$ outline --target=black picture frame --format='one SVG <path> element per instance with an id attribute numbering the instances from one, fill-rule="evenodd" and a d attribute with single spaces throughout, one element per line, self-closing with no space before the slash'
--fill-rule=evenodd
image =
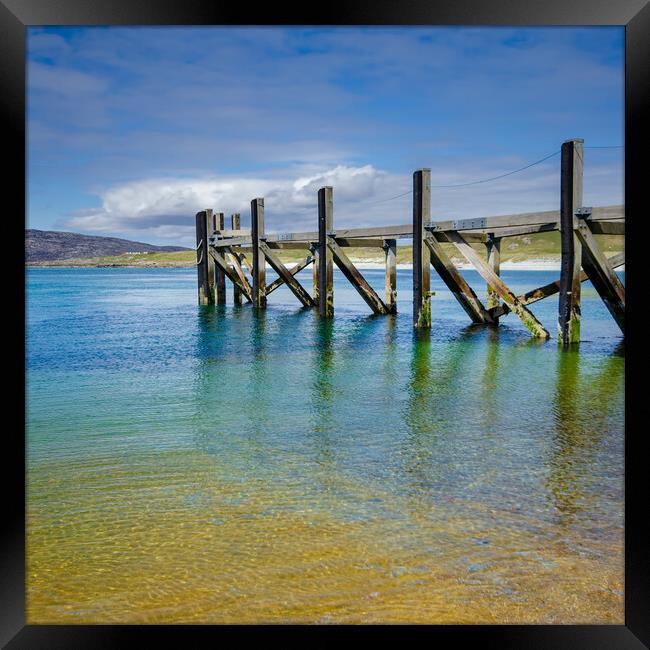
<path id="1" fill-rule="evenodd" d="M 434 3 L 423 0 L 334 2 L 293 7 L 270 3 L 257 7 L 196 0 L 158 0 L 154 3 L 139 3 L 133 0 L 0 0 L 0 111 L 6 168 L 3 198 L 10 197 L 3 225 L 12 228 L 4 253 L 17 279 L 5 291 L 6 320 L 18 330 L 16 340 L 5 346 L 12 368 L 25 377 L 25 338 L 24 249 L 18 243 L 26 223 L 17 216 L 25 213 L 25 57 L 26 27 L 34 25 L 245 25 L 379 24 L 496 25 L 624 25 L 626 33 L 625 148 L 626 265 L 626 292 L 633 310 L 626 329 L 626 348 L 635 352 L 626 359 L 625 480 L 625 625 L 593 626 L 424 626 L 432 640 L 445 643 L 467 641 L 489 648 L 622 648 L 650 647 L 650 541 L 647 534 L 648 488 L 645 480 L 646 460 L 641 447 L 647 434 L 642 412 L 643 368 L 643 325 L 641 311 L 640 247 L 643 235 L 645 158 L 648 142 L 648 103 L 650 48 L 650 7 L 646 0 L 521 0 L 459 0 Z M 9 648 L 104 648 L 122 646 L 125 642 L 150 643 L 154 635 L 162 635 L 167 642 L 189 645 L 198 633 L 218 643 L 225 637 L 214 626 L 25 626 L 24 608 L 25 586 L 25 488 L 24 387 L 7 372 L 7 385 L 15 386 L 16 396 L 11 402 L 17 426 L 5 425 L 3 528 L 0 558 L 0 645 Z M 563 97 L 560 102 L 579 103 L 580 97 Z"/>

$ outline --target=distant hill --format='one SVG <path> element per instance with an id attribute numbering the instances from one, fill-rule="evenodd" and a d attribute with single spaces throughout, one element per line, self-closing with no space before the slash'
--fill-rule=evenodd
<path id="1" fill-rule="evenodd" d="M 25 234 L 26 263 L 77 258 L 90 258 L 119 255 L 132 252 L 171 252 L 192 250 L 187 248 L 178 246 L 159 246 L 117 238 L 85 235 L 76 233 L 55 231 L 45 231 L 34 229 L 26 229 Z"/>

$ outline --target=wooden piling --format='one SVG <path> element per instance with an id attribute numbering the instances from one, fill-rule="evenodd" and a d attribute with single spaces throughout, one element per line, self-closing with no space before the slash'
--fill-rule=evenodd
<path id="1" fill-rule="evenodd" d="M 319 315 L 325 317 L 332 317 L 334 312 L 333 299 L 333 254 L 327 242 L 328 234 L 333 233 L 333 187 L 323 187 L 318 190 L 318 233 L 319 237 L 318 264 L 318 293 Z"/>
<path id="2" fill-rule="evenodd" d="M 424 226 L 430 219 L 430 169 L 421 169 L 414 172 L 413 179 L 413 324 L 415 328 L 422 328 L 426 329 L 431 327 L 430 256 L 429 251 L 425 244 L 425 238 L 426 234 Z"/>
<path id="3" fill-rule="evenodd" d="M 561 194 L 560 217 L 561 249 L 561 267 L 559 301 L 558 333 L 559 343 L 565 345 L 580 342 L 580 306 L 581 284 L 580 280 L 581 266 L 581 244 L 576 232 L 578 226 L 575 214 L 577 208 L 582 207 L 583 173 L 583 139 L 575 139 L 563 142 L 561 150 Z"/>
<path id="4" fill-rule="evenodd" d="M 501 238 L 496 237 L 491 233 L 486 243 L 488 264 L 497 276 L 500 276 L 500 256 Z M 487 286 L 487 308 L 490 309 L 497 307 L 501 304 L 498 294 L 492 286 L 488 283 Z M 498 324 L 499 320 L 498 317 L 492 319 L 494 324 Z"/>
<path id="5" fill-rule="evenodd" d="M 215 268 L 214 278 L 215 292 L 215 304 L 226 304 L 225 274 L 218 265 Z M 221 231 L 225 230 L 224 213 L 215 213 L 214 218 L 214 230 Z"/>
<path id="6" fill-rule="evenodd" d="M 397 243 L 395 239 L 387 239 L 383 241 L 383 247 L 385 254 L 385 288 L 386 306 L 390 313 L 397 313 L 396 302 L 396 253 Z"/>
<path id="7" fill-rule="evenodd" d="M 208 224 L 207 211 L 204 210 L 196 213 L 196 247 L 197 261 L 198 301 L 198 305 L 205 305 L 210 304 L 209 267 L 208 242 Z"/>
<path id="8" fill-rule="evenodd" d="M 241 226 L 241 221 L 239 212 L 231 215 L 231 230 L 240 230 Z M 241 305 L 242 303 L 241 291 L 237 284 L 233 284 L 233 303 L 237 305 Z"/>
<path id="9" fill-rule="evenodd" d="M 213 259 L 208 254 L 208 286 L 207 290 L 208 294 L 208 304 L 215 304 L 215 279 L 218 271 Z M 208 243 L 210 238 L 214 233 L 216 229 L 216 219 L 212 209 L 206 209 L 206 225 L 207 237 Z"/>
<path id="10" fill-rule="evenodd" d="M 260 239 L 264 237 L 264 198 L 256 198 L 251 201 L 251 234 L 252 246 L 253 306 L 262 309 L 266 307 L 266 297 L 265 290 L 266 284 L 265 261 L 265 256 L 259 245 Z"/>
<path id="11" fill-rule="evenodd" d="M 312 277 L 313 288 L 312 291 L 312 297 L 314 305 L 318 310 L 319 306 L 319 295 L 318 291 L 319 275 L 319 251 L 317 243 L 312 243 L 309 249 L 313 258 Z"/>

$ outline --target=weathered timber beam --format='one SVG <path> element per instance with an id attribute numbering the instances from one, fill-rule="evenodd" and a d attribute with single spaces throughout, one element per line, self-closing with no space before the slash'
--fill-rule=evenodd
<path id="1" fill-rule="evenodd" d="M 240 279 L 223 254 L 218 250 L 211 246 L 209 249 L 209 254 L 226 276 L 232 282 L 238 285 L 243 294 L 248 298 L 247 287 L 242 284 Z"/>
<path id="2" fill-rule="evenodd" d="M 412 303 L 413 313 L 413 326 L 418 329 L 429 329 L 431 325 L 430 258 L 430 253 L 425 241 L 428 234 L 424 227 L 430 219 L 431 202 L 430 197 L 430 169 L 418 169 L 413 174 L 413 216 L 412 221 L 413 243 L 413 281 L 413 299 Z"/>
<path id="3" fill-rule="evenodd" d="M 547 339 L 551 337 L 548 332 L 537 319 L 521 302 L 515 294 L 510 291 L 500 278 L 459 233 L 449 233 L 450 238 L 459 251 L 476 269 L 483 278 L 509 307 L 511 311 L 517 315 L 523 323 L 535 337 Z"/>
<path id="4" fill-rule="evenodd" d="M 219 300 L 215 295 L 216 280 L 219 276 L 221 274 L 208 254 L 207 258 L 208 264 L 208 303 L 213 304 Z M 208 243 L 210 237 L 216 228 L 217 218 L 212 209 L 206 209 L 206 225 L 208 237 Z"/>
<path id="5" fill-rule="evenodd" d="M 580 221 L 576 233 L 582 245 L 582 267 L 623 333 L 625 330 L 625 288 L 608 261 L 598 246 L 593 235 L 585 221 Z"/>
<path id="6" fill-rule="evenodd" d="M 335 236 L 336 243 L 341 247 L 375 248 L 383 248 L 385 239 L 361 238 L 348 238 Z"/>
<path id="7" fill-rule="evenodd" d="M 395 239 L 384 240 L 383 247 L 385 254 L 385 285 L 386 307 L 390 313 L 397 313 L 396 298 L 397 294 L 396 285 L 396 253 L 397 243 Z"/>
<path id="8" fill-rule="evenodd" d="M 504 231 L 497 232 L 496 229 L 515 228 L 532 228 L 511 233 L 513 234 L 525 234 L 529 232 L 542 232 L 548 230 L 555 230 L 559 229 L 560 213 L 556 211 L 550 211 L 487 217 L 480 220 L 472 219 L 437 221 L 433 222 L 428 219 L 426 223 L 428 229 L 435 234 L 448 231 L 468 233 L 478 241 L 486 241 L 482 236 L 493 232 L 498 236 L 511 236 Z M 337 229 L 335 235 L 336 239 L 376 238 L 387 239 L 411 238 L 413 234 L 412 223 L 374 227 Z M 318 231 L 274 234 L 266 235 L 266 241 L 269 246 L 273 243 L 307 243 L 318 242 Z M 593 207 L 590 220 L 592 224 L 606 221 L 621 221 L 624 217 L 623 206 Z M 239 245 L 250 246 L 252 242 L 251 236 L 241 236 L 241 233 L 247 233 L 246 228 L 238 231 L 223 231 L 233 235 L 229 242 L 217 241 L 213 244 L 216 248 L 231 245 Z M 475 224 L 479 221 L 483 224 L 480 228 Z"/>
<path id="9" fill-rule="evenodd" d="M 575 215 L 577 208 L 582 207 L 583 183 L 583 139 L 566 140 L 562 145 L 561 152 L 560 234 L 561 244 L 561 269 L 558 314 L 558 342 L 566 346 L 580 341 L 581 295 L 581 244 L 576 233 L 578 219 Z"/>
<path id="10" fill-rule="evenodd" d="M 585 222 L 593 234 L 612 235 L 625 235 L 625 221 L 593 221 L 590 219 L 586 219 Z"/>
<path id="11" fill-rule="evenodd" d="M 260 249 L 264 254 L 267 260 L 273 269 L 305 307 L 313 307 L 313 302 L 311 297 L 293 275 L 266 244 L 266 243 L 260 240 L 259 245 Z"/>
<path id="12" fill-rule="evenodd" d="M 389 310 L 374 290 L 352 263 L 332 237 L 327 237 L 327 246 L 332 253 L 335 262 L 345 276 L 355 288 L 375 314 L 388 314 Z"/>
<path id="13" fill-rule="evenodd" d="M 225 304 L 226 300 L 225 275 L 217 265 L 214 270 L 215 294 L 215 304 Z M 215 232 L 222 231 L 225 227 L 225 219 L 223 213 L 214 213 L 214 228 Z"/>
<path id="14" fill-rule="evenodd" d="M 319 249 L 318 244 L 313 243 L 310 247 L 310 251 L 313 257 L 312 278 L 312 298 L 316 307 L 320 307 L 318 290 L 319 282 Z"/>
<path id="15" fill-rule="evenodd" d="M 333 189 L 330 185 L 319 189 L 318 194 L 318 248 L 319 254 L 318 277 L 318 308 L 320 317 L 330 317 L 334 314 L 333 295 L 333 256 L 332 251 L 328 245 L 328 234 L 333 228 Z"/>
<path id="16" fill-rule="evenodd" d="M 287 270 L 294 276 L 305 268 L 315 260 L 311 255 L 308 255 L 305 260 L 293 266 L 293 267 Z M 267 296 L 276 289 L 285 283 L 283 277 L 279 277 L 271 283 L 266 287 L 266 294 Z"/>
<path id="17" fill-rule="evenodd" d="M 489 240 L 486 242 L 487 256 L 487 262 L 496 275 L 500 276 L 501 242 L 501 237 L 490 236 Z M 495 307 L 498 307 L 500 303 L 499 296 L 492 286 L 488 282 L 487 289 L 487 304 L 488 310 Z M 498 318 L 493 318 L 493 322 L 497 325 L 499 321 Z"/>
<path id="18" fill-rule="evenodd" d="M 238 254 L 231 249 L 219 249 L 218 253 L 226 252 L 230 257 L 232 270 L 236 274 L 240 281 L 239 284 L 233 282 L 233 286 L 241 293 L 240 286 L 245 288 L 244 295 L 248 302 L 252 302 L 252 288 L 242 268 Z"/>
<path id="19" fill-rule="evenodd" d="M 265 286 L 266 288 L 265 262 L 266 256 L 260 247 L 261 237 L 264 237 L 264 198 L 256 198 L 251 201 L 251 216 L 252 232 L 251 236 L 252 244 L 252 290 L 253 307 L 262 309 L 266 307 Z"/>
<path id="20" fill-rule="evenodd" d="M 532 304 L 559 292 L 560 288 L 560 281 L 556 280 L 546 285 L 539 287 L 519 296 L 518 299 L 525 305 Z M 608 264 L 614 269 L 624 265 L 625 263 L 625 253 L 620 253 L 607 258 Z M 510 308 L 504 304 L 488 309 L 492 317 L 495 318 L 506 315 L 510 312 Z M 580 281 L 584 282 L 589 279 L 586 273 L 583 271 L 580 276 Z"/>
<path id="21" fill-rule="evenodd" d="M 265 240 L 268 247 L 272 249 L 281 250 L 305 250 L 305 251 L 309 249 L 309 242 L 299 242 L 271 241 Z"/>
<path id="22" fill-rule="evenodd" d="M 467 231 L 463 231 L 463 235 L 467 241 L 477 243 L 485 243 L 488 239 L 488 234 L 481 232 Z M 432 231 L 427 229 L 426 233 L 434 238 L 438 241 L 444 243 L 451 243 L 451 242 L 444 231 Z"/>
<path id="23" fill-rule="evenodd" d="M 233 227 L 232 229 L 217 229 L 215 233 L 219 238 L 227 238 L 250 237 L 251 235 L 251 228 L 237 228 Z"/>
<path id="24" fill-rule="evenodd" d="M 241 219 L 240 213 L 231 214 L 231 227 L 233 231 L 240 231 Z M 237 284 L 233 284 L 233 303 L 240 306 L 242 302 L 241 298 L 242 294 Z M 229 251 L 233 266 L 239 266 L 241 271 L 240 261 L 236 253 L 231 248 Z"/>
<path id="25" fill-rule="evenodd" d="M 431 264 L 467 314 L 474 323 L 493 323 L 492 318 L 479 299 L 442 248 L 439 242 L 434 237 L 429 235 L 424 240 L 430 254 Z"/>
<path id="26" fill-rule="evenodd" d="M 203 305 L 210 304 L 213 300 L 213 294 L 210 290 L 209 275 L 208 236 L 208 212 L 204 210 L 196 213 L 196 233 L 197 275 L 198 297 L 198 304 Z"/>

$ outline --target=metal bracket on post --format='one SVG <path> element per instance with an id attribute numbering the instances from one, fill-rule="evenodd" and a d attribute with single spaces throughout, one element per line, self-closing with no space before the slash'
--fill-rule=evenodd
<path id="1" fill-rule="evenodd" d="M 592 208 L 590 207 L 581 207 L 576 209 L 575 214 L 576 218 L 585 220 L 590 218 L 592 214 Z"/>

